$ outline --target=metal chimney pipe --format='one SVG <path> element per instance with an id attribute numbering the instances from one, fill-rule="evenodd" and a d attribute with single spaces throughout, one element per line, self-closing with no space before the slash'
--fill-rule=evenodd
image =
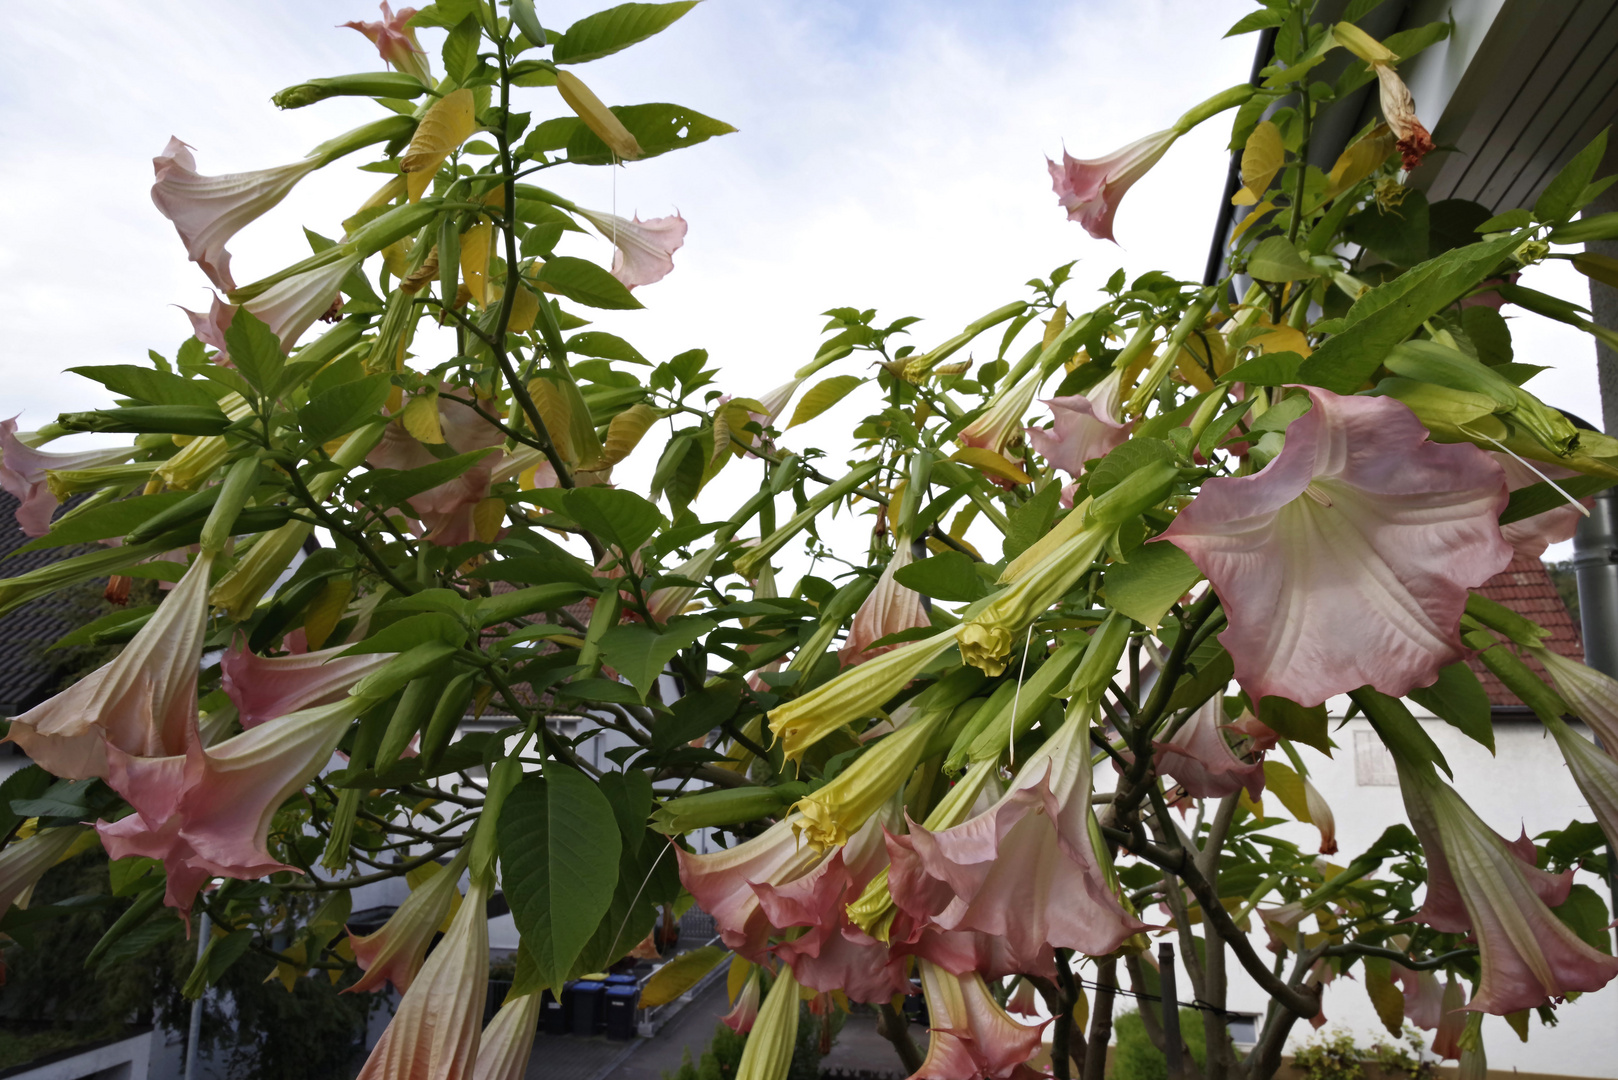
<path id="1" fill-rule="evenodd" d="M 1590 516 L 1581 521 L 1574 538 L 1574 566 L 1577 582 L 1586 664 L 1618 679 L 1618 493 L 1610 490 L 1596 496 Z"/>

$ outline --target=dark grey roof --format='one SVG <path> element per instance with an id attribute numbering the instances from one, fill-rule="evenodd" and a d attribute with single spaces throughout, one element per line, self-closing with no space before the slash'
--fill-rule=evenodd
<path id="1" fill-rule="evenodd" d="M 0 715 L 13 716 L 43 699 L 58 681 L 64 657 L 46 652 L 48 647 L 71 629 L 93 616 L 79 599 L 58 593 L 33 601 L 0 618 Z M 30 541 L 16 523 L 17 498 L 0 491 L 0 578 L 13 577 L 86 551 L 84 547 L 51 548 L 17 554 L 13 554 Z"/>

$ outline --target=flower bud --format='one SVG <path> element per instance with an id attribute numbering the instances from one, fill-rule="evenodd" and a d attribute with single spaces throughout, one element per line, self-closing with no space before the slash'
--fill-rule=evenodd
<path id="1" fill-rule="evenodd" d="M 556 75 L 556 86 L 564 100 L 592 132 L 596 134 L 619 159 L 634 160 L 642 156 L 643 151 L 634 136 L 585 84 L 569 71 L 559 70 Z"/>

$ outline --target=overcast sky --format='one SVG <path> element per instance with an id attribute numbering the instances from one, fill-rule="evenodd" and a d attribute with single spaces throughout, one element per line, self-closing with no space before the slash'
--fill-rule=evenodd
<path id="1" fill-rule="evenodd" d="M 922 349 L 956 332 L 962 323 L 1025 294 L 1023 282 L 1073 258 L 1080 260 L 1067 295 L 1076 310 L 1094 304 L 1093 289 L 1119 266 L 1200 278 L 1220 195 L 1229 122 L 1215 121 L 1185 138 L 1127 197 L 1115 223 L 1120 246 L 1093 240 L 1061 213 L 1050 190 L 1044 155 L 1096 156 L 1169 124 L 1186 106 L 1247 77 L 1254 39 L 1218 37 L 1250 5 L 1243 0 L 1134 0 L 1128 3 L 863 0 L 708 0 L 658 38 L 578 70 L 607 102 L 674 101 L 735 124 L 739 133 L 623 169 L 563 167 L 545 181 L 583 205 L 654 217 L 679 209 L 691 229 L 669 278 L 638 291 L 648 310 L 603 316 L 598 325 L 627 336 L 655 361 L 699 345 L 711 350 L 728 392 L 753 396 L 778 384 L 815 352 L 824 309 L 837 305 L 879 308 L 882 317 L 922 316 L 912 339 Z M 76 364 L 138 362 L 149 347 L 170 356 L 189 328 L 175 304 L 205 308 L 207 283 L 150 201 L 151 159 L 173 134 L 193 145 L 202 173 L 239 171 L 291 161 L 324 139 L 380 115 L 374 105 L 338 100 L 281 113 L 268 102 L 273 91 L 310 76 L 379 69 L 373 46 L 338 22 L 377 15 L 367 2 L 93 1 L 19 9 L 0 43 L 0 132 L 14 164 L 0 179 L 0 365 L 0 415 L 23 411 L 23 429 L 106 400 L 101 389 L 61 370 Z M 300 225 L 331 235 L 378 181 L 341 163 L 307 178 L 277 210 L 241 232 L 231 244 L 237 281 L 249 281 L 305 255 Z M 1593 350 L 1579 334 L 1525 315 L 1516 322 L 1519 358 L 1561 366 L 1530 384 L 1552 403 L 1596 416 Z M 861 412 L 854 402 L 791 435 L 791 442 L 847 450 L 837 431 Z M 552 89 L 522 90 L 516 105 L 540 118 L 565 111 Z M 1581 301 L 1586 294 L 1577 275 L 1542 272 L 1528 282 Z M 539 4 L 546 25 L 561 28 L 596 6 L 570 1 Z M 594 240 L 577 252 L 608 261 L 606 241 Z M 651 467 L 635 458 L 622 480 Z"/>

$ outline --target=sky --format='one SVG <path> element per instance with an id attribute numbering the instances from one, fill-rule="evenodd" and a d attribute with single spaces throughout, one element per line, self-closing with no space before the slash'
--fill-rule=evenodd
<path id="1" fill-rule="evenodd" d="M 583 205 L 646 217 L 681 212 L 690 229 L 670 277 L 637 293 L 647 310 L 600 315 L 596 326 L 624 335 L 654 360 L 707 347 L 727 393 L 756 396 L 784 381 L 815 352 L 825 309 L 845 305 L 922 318 L 909 339 L 925 350 L 977 316 L 1028 294 L 1023 282 L 1078 259 L 1066 296 L 1075 311 L 1094 305 L 1094 289 L 1119 267 L 1200 279 L 1227 163 L 1228 122 L 1214 121 L 1189 134 L 1130 192 L 1116 218 L 1117 245 L 1091 239 L 1056 206 L 1043 157 L 1098 156 L 1172 122 L 1188 105 L 1248 77 L 1254 39 L 1219 37 L 1251 5 L 1244 0 L 1137 0 L 1128 4 L 1035 0 L 1012 7 L 988 2 L 707 0 L 664 34 L 576 70 L 607 102 L 673 101 L 734 124 L 738 133 L 624 168 L 561 167 L 544 182 Z M 9 78 L 0 93 L 0 132 L 19 165 L 0 178 L 0 352 L 0 414 L 22 411 L 25 431 L 63 412 L 107 403 L 103 389 L 63 370 L 74 365 L 139 362 L 149 348 L 169 356 L 190 331 L 179 305 L 205 309 L 208 284 L 150 201 L 151 161 L 173 134 L 193 146 L 201 173 L 237 172 L 292 161 L 323 140 L 382 114 L 373 104 L 339 99 L 284 113 L 269 103 L 272 92 L 306 77 L 380 69 L 374 49 L 360 34 L 334 24 L 377 14 L 364 0 L 292 0 L 274 5 L 168 0 L 133 5 L 91 0 L 71 10 L 35 7 L 19 15 L 0 49 Z M 306 255 L 301 226 L 332 236 L 378 180 L 341 163 L 311 175 L 279 206 L 230 243 L 237 281 L 250 281 Z M 1518 358 L 1559 366 L 1530 385 L 1551 403 L 1596 416 L 1593 348 L 1576 332 L 1518 312 Z M 786 440 L 848 457 L 847 430 L 864 412 L 857 395 Z M 1533 270 L 1525 283 L 1582 301 L 1583 279 L 1558 268 Z M 552 89 L 528 88 L 514 104 L 540 118 L 566 112 Z M 571 0 L 540 4 L 545 25 L 561 29 L 596 6 Z M 656 464 L 652 440 L 618 471 L 631 484 Z M 606 240 L 571 238 L 572 253 L 609 262 Z M 422 40 L 433 53 L 442 31 L 426 31 Z M 853 358 L 833 370 L 860 373 Z"/>

